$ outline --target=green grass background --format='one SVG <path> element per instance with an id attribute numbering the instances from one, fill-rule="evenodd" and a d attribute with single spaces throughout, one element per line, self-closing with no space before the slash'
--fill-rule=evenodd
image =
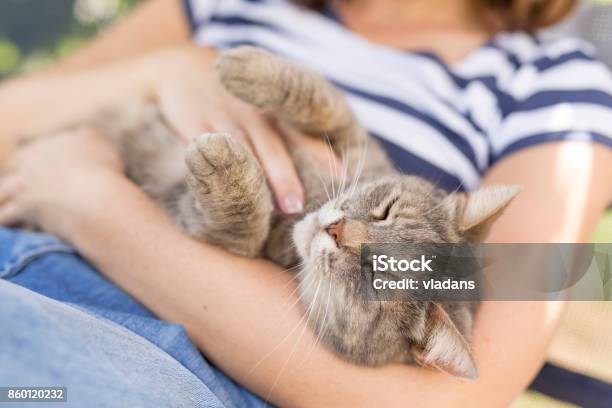
<path id="1" fill-rule="evenodd" d="M 597 226 L 593 236 L 593 241 L 601 243 L 612 243 L 612 211 L 607 211 L 601 219 Z"/>

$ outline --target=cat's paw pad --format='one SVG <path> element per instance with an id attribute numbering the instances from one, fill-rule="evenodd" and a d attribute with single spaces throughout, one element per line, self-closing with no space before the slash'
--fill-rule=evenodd
<path id="1" fill-rule="evenodd" d="M 217 172 L 223 172 L 239 165 L 245 160 L 245 150 L 229 133 L 204 133 L 194 139 L 187 149 L 186 158 L 186 162 L 190 171 L 195 174 L 200 174 L 204 176 L 210 175 Z"/>
<path id="2" fill-rule="evenodd" d="M 239 168 L 244 165 L 248 154 L 245 148 L 228 133 L 205 133 L 195 138 L 187 148 L 186 157 L 186 163 L 190 173 L 198 179 L 203 180 L 215 176 L 227 177 L 231 178 L 234 172 L 239 171 Z"/>

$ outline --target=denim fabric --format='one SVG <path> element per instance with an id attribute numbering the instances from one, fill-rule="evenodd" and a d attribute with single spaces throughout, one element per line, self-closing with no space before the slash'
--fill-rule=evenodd
<path id="1" fill-rule="evenodd" d="M 0 281 L 0 385 L 40 386 L 45 385 L 68 386 L 69 406 L 192 407 L 258 407 L 267 406 L 262 400 L 234 382 L 205 360 L 187 336 L 182 326 L 159 320 L 149 311 L 98 273 L 70 247 L 49 235 L 0 228 L 0 277 L 8 281 Z"/>

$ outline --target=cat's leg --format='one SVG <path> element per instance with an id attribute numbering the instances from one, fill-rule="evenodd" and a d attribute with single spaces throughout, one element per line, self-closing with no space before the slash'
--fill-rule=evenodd
<path id="1" fill-rule="evenodd" d="M 285 121 L 294 127 L 307 133 L 329 138 L 333 148 L 344 149 L 364 142 L 368 135 L 355 118 L 343 94 L 328 81 L 319 74 L 259 48 L 248 46 L 242 46 L 221 52 L 216 62 L 216 71 L 221 82 L 228 91 L 242 100 L 258 107 L 265 112 Z"/>
<path id="2" fill-rule="evenodd" d="M 268 236 L 273 207 L 271 194 L 267 186 L 263 171 L 252 153 L 229 135 L 222 133 L 210 133 L 198 137 L 189 146 L 186 154 L 187 172 L 187 181 L 189 192 L 179 206 L 183 226 L 189 234 L 196 238 L 219 245 L 237 254 L 248 256 L 258 256 Z"/>
<path id="3" fill-rule="evenodd" d="M 363 172 L 369 174 L 392 173 L 394 169 L 382 149 L 373 139 L 369 138 L 367 132 L 356 119 L 344 95 L 320 74 L 256 47 L 242 46 L 221 52 L 216 63 L 216 71 L 221 82 L 228 91 L 244 101 L 256 106 L 271 115 L 288 123 L 295 128 L 329 142 L 334 152 L 343 161 L 342 178 L 349 183 Z M 299 160 L 300 152 L 292 151 L 294 160 Z M 340 183 L 332 189 L 340 188 L 346 184 Z M 331 182 L 338 183 L 339 179 Z"/>

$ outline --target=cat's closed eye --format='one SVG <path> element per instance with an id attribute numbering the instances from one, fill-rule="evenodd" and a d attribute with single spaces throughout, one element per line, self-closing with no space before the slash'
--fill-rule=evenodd
<path id="1" fill-rule="evenodd" d="M 398 201 L 400 197 L 395 197 L 384 202 L 375 209 L 371 214 L 372 219 L 376 221 L 384 221 L 388 219 L 391 213 L 392 208 Z"/>

